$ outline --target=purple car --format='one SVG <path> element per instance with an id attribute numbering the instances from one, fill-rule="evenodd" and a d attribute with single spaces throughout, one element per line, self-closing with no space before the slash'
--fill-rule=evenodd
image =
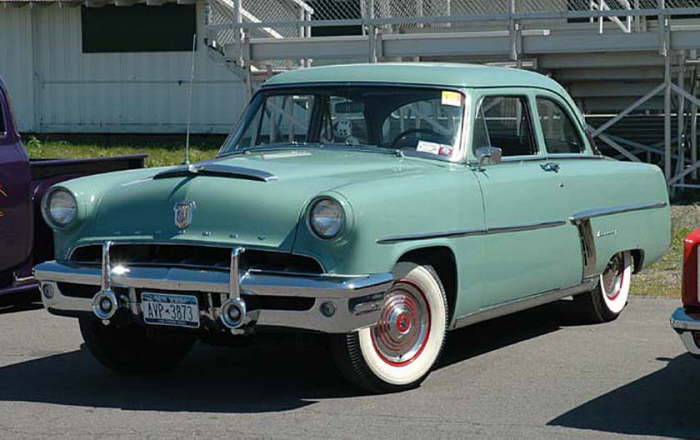
<path id="1" fill-rule="evenodd" d="M 146 155 L 142 155 L 80 160 L 60 160 L 48 159 L 30 160 L 23 146 L 15 125 L 7 92 L 0 78 L 0 306 L 14 303 L 29 302 L 39 298 L 37 284 L 32 275 L 32 267 L 41 262 L 53 259 L 53 237 L 50 228 L 45 224 L 40 212 L 40 202 L 47 189 L 56 183 L 82 176 L 127 169 L 142 168 Z"/>

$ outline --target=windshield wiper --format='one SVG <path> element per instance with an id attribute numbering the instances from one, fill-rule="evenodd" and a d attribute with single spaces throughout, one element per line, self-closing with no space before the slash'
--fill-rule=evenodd
<path id="1" fill-rule="evenodd" d="M 277 176 L 265 171 L 247 168 L 211 163 L 184 165 L 160 172 L 153 177 L 154 180 L 179 177 L 213 176 L 218 177 L 232 178 L 268 182 L 273 180 L 277 180 Z"/>

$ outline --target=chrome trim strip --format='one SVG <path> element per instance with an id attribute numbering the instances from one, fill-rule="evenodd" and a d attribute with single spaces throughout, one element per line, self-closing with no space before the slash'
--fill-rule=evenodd
<path id="1" fill-rule="evenodd" d="M 478 235 L 484 235 L 486 231 L 483 229 L 459 229 L 457 230 L 446 231 L 427 233 L 419 233 L 395 235 L 383 237 L 376 240 L 376 244 L 391 244 L 399 242 L 440 238 L 450 238 L 471 236 Z"/>
<path id="2" fill-rule="evenodd" d="M 454 329 L 499 317 L 507 315 L 556 301 L 563 298 L 587 292 L 596 287 L 597 280 L 582 283 L 574 287 L 553 290 L 511 301 L 506 303 L 493 306 L 456 318 L 453 322 L 450 328 Z"/>
<path id="3" fill-rule="evenodd" d="M 504 233 L 527 231 L 562 226 L 567 223 L 563 221 L 551 221 L 529 224 L 499 227 L 487 229 L 462 229 L 447 231 L 427 233 L 419 233 L 398 235 L 383 237 L 376 240 L 376 244 L 391 244 L 399 242 L 421 240 L 439 238 L 451 238 L 482 235 L 488 235 Z"/>
<path id="4" fill-rule="evenodd" d="M 622 205 L 610 207 L 585 210 L 577 213 L 569 217 L 569 221 L 576 223 L 592 218 L 629 212 L 653 209 L 662 208 L 667 206 L 667 202 L 663 201 L 664 202 L 648 202 L 626 205 Z"/>
<path id="5" fill-rule="evenodd" d="M 565 225 L 567 223 L 564 221 L 549 221 L 551 222 L 546 222 L 514 226 L 500 227 L 488 229 L 486 232 L 487 235 L 503 233 L 512 232 L 528 231 L 533 230 L 556 227 Z"/>

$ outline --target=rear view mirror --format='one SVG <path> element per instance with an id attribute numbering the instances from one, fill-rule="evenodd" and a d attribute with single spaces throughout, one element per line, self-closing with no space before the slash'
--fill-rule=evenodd
<path id="1" fill-rule="evenodd" d="M 493 164 L 501 162 L 502 156 L 502 149 L 497 147 L 487 146 L 489 147 L 481 147 L 476 149 L 476 155 L 478 162 L 479 168 L 485 163 Z"/>

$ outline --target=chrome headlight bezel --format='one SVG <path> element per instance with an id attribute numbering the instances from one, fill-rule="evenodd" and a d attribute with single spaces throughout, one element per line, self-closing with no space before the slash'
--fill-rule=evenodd
<path id="1" fill-rule="evenodd" d="M 317 237 L 323 240 L 331 240 L 341 235 L 346 228 L 347 218 L 347 214 L 343 204 L 334 198 L 329 196 L 322 196 L 316 198 L 310 203 L 306 217 L 307 228 Z M 336 209 L 339 214 L 336 217 L 336 222 L 333 227 L 326 228 L 326 232 L 323 231 L 319 221 L 315 220 L 318 218 L 318 208 L 322 208 L 322 204 L 325 204 L 327 208 L 329 205 Z"/>
<path id="2" fill-rule="evenodd" d="M 74 224 L 78 217 L 78 204 L 76 198 L 72 192 L 62 187 L 58 187 L 50 190 L 44 197 L 42 201 L 42 214 L 47 223 L 54 228 L 64 229 Z M 56 200 L 56 197 L 64 197 L 64 201 L 67 201 L 72 204 L 72 216 L 60 218 L 62 217 L 54 215 L 56 208 L 52 207 L 52 201 Z"/>

